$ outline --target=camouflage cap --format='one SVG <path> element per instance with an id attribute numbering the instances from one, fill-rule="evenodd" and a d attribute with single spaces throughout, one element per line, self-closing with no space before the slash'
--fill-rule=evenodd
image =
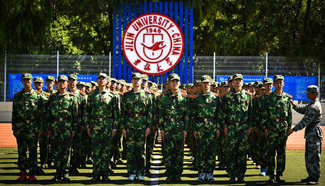
<path id="1" fill-rule="evenodd" d="M 195 86 L 199 86 L 201 82 L 201 80 L 195 80 L 194 85 Z"/>
<path id="2" fill-rule="evenodd" d="M 243 75 L 241 74 L 234 74 L 232 77 L 233 80 L 239 79 L 243 79 Z"/>
<path id="3" fill-rule="evenodd" d="M 233 76 L 229 76 L 227 80 L 229 82 L 231 82 L 233 80 Z"/>
<path id="4" fill-rule="evenodd" d="M 87 84 L 84 82 L 79 81 L 77 85 L 78 86 L 85 86 Z"/>
<path id="5" fill-rule="evenodd" d="M 68 79 L 72 79 L 77 80 L 77 75 L 75 74 L 70 74 L 68 77 Z"/>
<path id="6" fill-rule="evenodd" d="M 167 80 L 169 81 L 176 80 L 180 80 L 180 79 L 179 75 L 175 73 L 171 73 L 170 75 L 169 73 Z"/>
<path id="7" fill-rule="evenodd" d="M 262 82 L 258 81 L 257 81 L 255 82 L 254 83 L 254 87 L 259 88 L 262 86 Z"/>
<path id="8" fill-rule="evenodd" d="M 29 73 L 25 73 L 23 74 L 21 79 L 32 79 L 32 74 Z"/>
<path id="9" fill-rule="evenodd" d="M 149 79 L 149 78 L 147 74 L 142 74 L 142 79 L 146 80 L 147 82 Z"/>
<path id="10" fill-rule="evenodd" d="M 284 80 L 284 76 L 282 75 L 275 75 L 273 79 L 274 79 L 274 81 L 280 80 Z"/>
<path id="11" fill-rule="evenodd" d="M 126 85 L 126 81 L 124 80 L 120 80 L 120 84 L 121 84 L 125 86 Z"/>
<path id="12" fill-rule="evenodd" d="M 63 75 L 61 75 L 58 77 L 58 81 L 68 81 L 68 80 L 67 76 Z"/>
<path id="13" fill-rule="evenodd" d="M 142 79 L 143 77 L 141 73 L 135 72 L 133 73 L 132 74 L 132 79 Z"/>
<path id="14" fill-rule="evenodd" d="M 248 85 L 249 87 L 254 86 L 254 82 L 249 82 Z"/>
<path id="15" fill-rule="evenodd" d="M 263 81 L 264 84 L 272 84 L 273 82 L 274 81 L 270 78 L 265 78 Z"/>
<path id="16" fill-rule="evenodd" d="M 248 83 L 244 83 L 243 85 L 244 87 L 248 87 L 250 85 Z"/>
<path id="17" fill-rule="evenodd" d="M 97 82 L 93 81 L 90 82 L 92 86 L 98 86 Z"/>
<path id="18" fill-rule="evenodd" d="M 85 83 L 85 86 L 88 87 L 92 87 L 91 83 L 87 82 L 89 83 Z"/>
<path id="19" fill-rule="evenodd" d="M 114 78 L 110 78 L 110 80 L 112 83 L 116 83 L 118 80 Z"/>
<path id="20" fill-rule="evenodd" d="M 213 82 L 212 81 L 211 77 L 208 75 L 204 75 L 200 77 L 202 78 L 200 79 L 202 83 L 208 82 L 209 83 Z"/>
<path id="21" fill-rule="evenodd" d="M 228 87 L 229 85 L 227 81 L 224 81 L 220 83 L 220 86 L 224 87 Z"/>
<path id="22" fill-rule="evenodd" d="M 47 76 L 46 79 L 46 81 L 55 81 L 55 78 L 52 76 Z"/>
<path id="23" fill-rule="evenodd" d="M 318 86 L 314 85 L 309 85 L 307 88 L 306 93 L 318 93 L 319 91 L 319 90 Z"/>
<path id="24" fill-rule="evenodd" d="M 40 77 L 35 77 L 33 81 L 35 82 L 33 83 L 43 83 L 44 82 L 42 78 Z"/>
<path id="25" fill-rule="evenodd" d="M 107 78 L 108 77 L 106 73 L 99 73 L 98 78 L 102 77 Z"/>

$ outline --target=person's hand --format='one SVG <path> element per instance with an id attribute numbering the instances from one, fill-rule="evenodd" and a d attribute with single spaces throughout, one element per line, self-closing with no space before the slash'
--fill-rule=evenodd
<path id="1" fill-rule="evenodd" d="M 199 138 L 198 137 L 198 135 L 197 131 L 194 131 L 193 134 L 195 139 Z"/>
<path id="2" fill-rule="evenodd" d="M 122 134 L 125 139 L 126 139 L 127 135 L 126 137 L 127 133 L 126 135 L 126 130 L 124 129 L 122 129 Z"/>
<path id="3" fill-rule="evenodd" d="M 71 132 L 72 138 L 75 136 L 75 131 L 73 131 Z"/>
<path id="4" fill-rule="evenodd" d="M 89 137 L 91 137 L 91 129 L 89 127 L 87 131 Z"/>
<path id="5" fill-rule="evenodd" d="M 248 131 L 248 135 L 249 135 L 253 132 L 253 128 L 250 128 Z"/>
<path id="6" fill-rule="evenodd" d="M 164 130 L 161 130 L 160 132 L 162 140 L 164 140 L 164 134 L 165 136 Z"/>
<path id="7" fill-rule="evenodd" d="M 264 135 L 267 136 L 268 136 L 268 130 L 266 128 L 264 131 Z"/>
<path id="8" fill-rule="evenodd" d="M 115 136 L 116 132 L 116 129 L 113 129 L 112 132 L 112 136 Z"/>
<path id="9" fill-rule="evenodd" d="M 37 137 L 38 138 L 44 133 L 41 131 L 39 131 Z"/>
<path id="10" fill-rule="evenodd" d="M 187 136 L 187 131 L 184 130 L 183 132 L 184 138 L 184 144 Z"/>
<path id="11" fill-rule="evenodd" d="M 225 127 L 224 130 L 224 134 L 226 138 L 228 135 L 228 128 Z"/>
<path id="12" fill-rule="evenodd" d="M 217 138 L 221 137 L 220 136 L 220 130 L 217 130 L 216 133 Z"/>
<path id="13" fill-rule="evenodd" d="M 292 128 L 288 130 L 288 136 L 289 136 L 294 132 L 293 128 Z"/>
<path id="14" fill-rule="evenodd" d="M 150 128 L 146 128 L 145 133 L 145 137 L 147 137 L 150 133 Z"/>

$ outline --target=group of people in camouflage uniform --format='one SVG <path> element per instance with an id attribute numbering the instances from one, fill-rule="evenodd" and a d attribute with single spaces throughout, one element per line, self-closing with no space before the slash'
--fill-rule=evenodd
<path id="1" fill-rule="evenodd" d="M 188 144 L 193 156 L 193 166 L 198 172 L 198 180 L 202 182 L 214 182 L 213 172 L 216 166 L 216 157 L 218 157 L 220 167 L 226 169 L 230 178 L 229 183 L 243 183 L 245 175 L 247 158 L 249 157 L 262 168 L 261 175 L 268 174 L 270 183 L 284 183 L 281 177 L 285 168 L 285 151 L 288 134 L 307 126 L 306 122 L 291 130 L 292 119 L 291 108 L 298 108 L 291 100 L 291 96 L 283 92 L 284 76 L 276 75 L 273 79 L 267 78 L 263 82 L 257 82 L 253 84 L 244 84 L 242 74 L 236 74 L 230 77 L 227 82 L 214 83 L 210 76 L 205 75 L 193 85 L 189 84 L 182 91 L 179 76 L 173 73 L 168 75 L 167 82 L 160 91 L 155 83 L 149 81 L 147 75 L 136 73 L 132 74 L 131 84 L 111 78 L 104 73 L 98 75 L 97 83 L 89 84 L 77 81 L 77 75 L 72 74 L 67 77 L 62 75 L 55 79 L 51 75 L 46 78 L 47 90 L 42 91 L 43 81 L 41 77 L 34 78 L 34 85 L 36 90 L 32 89 L 32 74 L 26 73 L 22 75 L 23 90 L 15 94 L 13 102 L 13 110 L 12 129 L 17 140 L 19 156 L 18 163 L 21 174 L 18 181 L 35 181 L 39 170 L 37 166 L 37 143 L 40 147 L 41 168 L 54 165 L 56 172 L 53 181 L 60 182 L 69 181 L 68 173 L 78 175 L 78 168 L 84 168 L 88 162 L 93 164 L 93 173 L 92 182 L 107 181 L 113 173 L 112 168 L 122 159 L 126 159 L 130 182 L 136 180 L 143 181 L 146 174 L 150 174 L 150 161 L 153 148 L 159 135 L 162 141 L 163 162 L 166 168 L 167 182 L 180 182 L 183 169 L 184 144 Z M 319 168 L 313 175 L 313 180 L 319 179 Z M 27 160 L 26 152 L 30 152 Z M 274 84 L 275 90 L 271 92 Z M 306 113 L 306 108 L 301 112 Z"/>

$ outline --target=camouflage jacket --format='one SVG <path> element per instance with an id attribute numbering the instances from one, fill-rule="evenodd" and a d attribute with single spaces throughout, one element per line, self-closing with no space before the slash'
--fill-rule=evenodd
<path id="1" fill-rule="evenodd" d="M 26 92 L 23 90 L 14 95 L 13 102 L 12 124 L 12 129 L 15 133 L 19 135 L 24 133 L 37 134 L 40 128 L 41 127 L 39 122 L 40 118 L 39 110 L 41 103 L 40 97 L 35 90 L 31 90 L 30 92 Z"/>
<path id="2" fill-rule="evenodd" d="M 191 105 L 191 109 L 189 109 L 193 112 L 190 112 L 191 117 L 191 121 L 193 121 L 192 126 L 193 130 L 199 131 L 202 130 L 206 130 L 215 132 L 218 129 L 220 129 L 220 102 L 219 97 L 216 97 L 214 93 L 210 92 L 209 94 L 200 94 L 197 98 L 193 99 Z"/>
<path id="3" fill-rule="evenodd" d="M 64 133 L 67 131 L 71 132 L 72 130 L 76 130 L 77 126 L 77 122 L 78 116 L 77 118 L 78 108 L 78 102 L 77 98 L 69 93 L 60 94 L 59 92 L 56 93 L 51 95 L 48 102 L 48 110 L 49 126 L 50 130 L 57 134 Z"/>
<path id="4" fill-rule="evenodd" d="M 41 103 L 39 109 L 40 114 L 39 121 L 38 121 L 40 124 L 40 130 L 42 131 L 46 131 L 48 127 L 48 121 L 46 119 L 46 115 L 48 107 L 47 105 L 50 94 L 48 92 L 42 91 L 36 91 L 40 98 Z"/>
<path id="5" fill-rule="evenodd" d="M 153 119 L 152 118 L 152 104 L 150 104 L 150 100 L 146 95 L 145 91 L 135 92 L 133 90 L 129 92 L 124 94 L 121 99 L 121 112 L 120 125 L 121 129 L 133 129 L 142 130 L 148 127 L 151 128 L 152 126 Z"/>
<path id="6" fill-rule="evenodd" d="M 271 132 L 276 133 L 280 133 L 282 134 L 287 133 L 288 129 L 290 129 L 292 124 L 292 113 L 291 96 L 284 92 L 279 96 L 274 93 L 276 92 L 272 92 L 265 100 L 263 111 L 264 110 L 261 114 L 262 119 L 261 124 L 267 129 Z"/>
<path id="7" fill-rule="evenodd" d="M 323 135 L 322 130 L 320 126 L 320 122 L 322 113 L 322 109 L 319 100 L 316 100 L 304 106 L 298 106 L 293 103 L 293 109 L 302 114 L 305 114 L 301 121 L 293 128 L 295 132 L 296 131 L 300 130 L 306 127 L 305 132 L 305 139 L 309 138 L 313 136 L 323 137 Z"/>
<path id="8" fill-rule="evenodd" d="M 189 117 L 188 113 L 187 100 L 184 96 L 183 97 L 180 91 L 175 95 L 172 95 L 172 93 L 168 92 L 160 97 L 157 101 L 157 111 L 159 114 L 159 121 L 158 125 L 161 130 L 165 130 L 166 132 L 179 130 L 180 131 L 187 130 Z"/>
<path id="9" fill-rule="evenodd" d="M 96 90 L 89 96 L 88 103 L 89 128 L 93 130 L 96 133 L 100 133 L 98 132 L 105 131 L 109 132 L 113 129 L 117 129 L 117 121 L 119 116 L 119 112 L 117 100 L 117 97 L 112 94 L 107 90 L 101 92 L 97 90 Z"/>
<path id="10" fill-rule="evenodd" d="M 252 112 L 252 99 L 250 95 L 244 90 L 239 91 L 241 92 L 236 93 L 233 91 L 229 92 L 229 93 L 222 97 L 221 112 L 222 112 L 220 116 L 221 118 L 221 127 L 226 127 L 230 125 L 234 125 L 237 129 L 242 130 L 246 130 L 250 128 L 251 128 Z"/>
<path id="11" fill-rule="evenodd" d="M 79 109 L 80 125 L 80 126 L 85 128 L 89 127 L 87 126 L 89 121 L 91 120 L 89 120 L 88 111 L 88 96 L 89 95 L 85 94 L 80 93 L 80 98 Z"/>

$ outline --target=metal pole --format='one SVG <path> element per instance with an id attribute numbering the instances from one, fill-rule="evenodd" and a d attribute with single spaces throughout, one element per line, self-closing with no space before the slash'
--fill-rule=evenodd
<path id="1" fill-rule="evenodd" d="M 265 64 L 266 64 L 265 67 L 265 75 L 267 79 L 268 75 L 268 52 L 266 52 L 266 57 L 265 61 L 266 59 Z"/>
<path id="2" fill-rule="evenodd" d="M 216 65 L 216 56 L 214 51 L 213 65 L 213 79 L 215 82 L 216 71 L 216 67 L 215 69 Z"/>
<path id="3" fill-rule="evenodd" d="M 4 99 L 3 99 L 5 103 L 6 101 L 6 95 L 7 97 L 6 92 L 7 77 L 7 53 L 5 50 L 5 55 L 4 70 Z"/>
<path id="4" fill-rule="evenodd" d="M 59 75 L 59 49 L 57 52 L 57 79 Z"/>
<path id="5" fill-rule="evenodd" d="M 321 80 L 320 67 L 320 63 L 318 63 L 318 81 L 319 95 L 319 100 L 321 97 L 320 92 L 321 86 L 320 88 L 321 84 Z"/>
<path id="6" fill-rule="evenodd" d="M 109 75 L 111 78 L 111 52 L 109 52 Z"/>

